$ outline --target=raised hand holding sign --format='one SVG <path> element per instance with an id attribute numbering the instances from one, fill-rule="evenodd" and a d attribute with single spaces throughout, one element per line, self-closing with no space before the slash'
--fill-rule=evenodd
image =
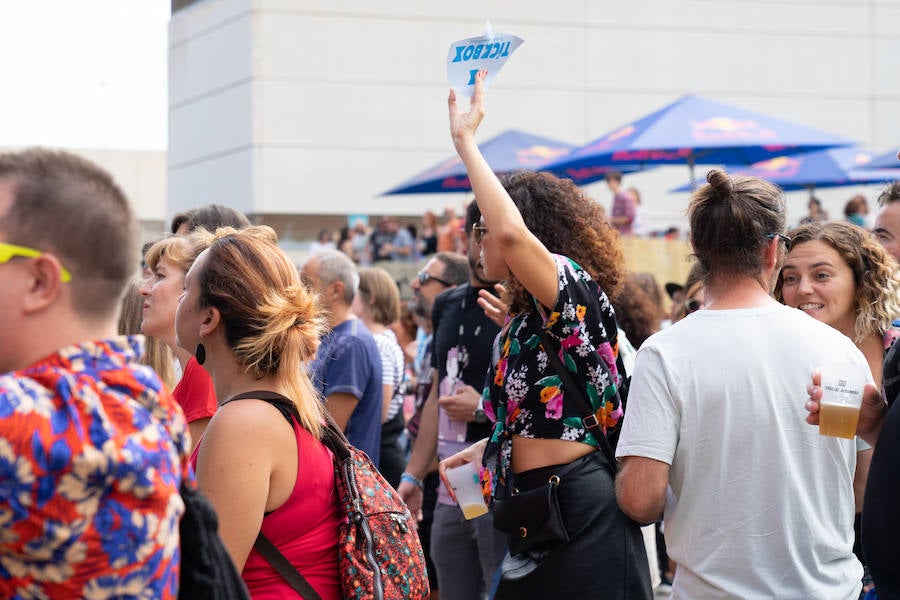
<path id="1" fill-rule="evenodd" d="M 471 97 L 474 92 L 475 77 L 479 70 L 486 69 L 485 87 L 489 84 L 505 63 L 508 57 L 525 41 L 516 36 L 504 34 L 494 34 L 490 22 L 486 22 L 484 36 L 462 39 L 451 44 L 447 58 L 447 74 L 451 86 L 460 97 Z"/>

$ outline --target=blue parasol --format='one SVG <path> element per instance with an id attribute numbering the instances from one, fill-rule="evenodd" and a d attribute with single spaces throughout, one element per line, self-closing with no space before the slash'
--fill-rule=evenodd
<path id="1" fill-rule="evenodd" d="M 522 169 L 539 171 L 547 163 L 568 154 L 575 146 L 568 143 L 515 130 L 509 130 L 479 145 L 481 151 L 493 171 L 499 174 Z M 439 193 L 471 191 L 471 187 L 463 164 L 457 156 L 453 156 L 381 195 Z M 578 185 L 583 185 L 602 178 L 611 168 L 602 168 L 583 172 L 580 178 L 573 178 Z M 637 168 L 631 168 L 627 171 L 633 171 Z"/>
<path id="2" fill-rule="evenodd" d="M 696 96 L 687 95 L 655 112 L 606 134 L 545 167 L 558 175 L 568 175 L 581 169 L 595 167 L 622 169 L 629 166 L 688 164 L 693 179 L 694 164 L 732 164 L 749 165 L 773 157 L 854 144 L 850 140 L 833 134 Z"/>
<path id="3" fill-rule="evenodd" d="M 867 169 L 893 169 L 900 168 L 900 158 L 898 158 L 898 152 L 900 152 L 900 148 L 895 148 L 883 154 L 881 154 L 873 157 L 872 160 L 863 167 Z"/>
<path id="4" fill-rule="evenodd" d="M 858 148 L 837 148 L 814 152 L 777 157 L 754 164 L 747 168 L 728 171 L 733 175 L 757 177 L 778 185 L 786 191 L 807 189 L 811 192 L 816 188 L 836 187 L 882 183 L 900 178 L 900 169 L 872 169 L 862 168 L 872 162 L 872 154 Z M 690 183 L 671 191 L 676 192 L 685 192 L 694 189 Z"/>

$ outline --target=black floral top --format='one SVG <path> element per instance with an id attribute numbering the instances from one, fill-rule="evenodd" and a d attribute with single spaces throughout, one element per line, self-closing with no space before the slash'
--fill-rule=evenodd
<path id="1" fill-rule="evenodd" d="M 488 496 L 496 487 L 499 475 L 505 476 L 509 466 L 512 434 L 530 438 L 557 439 L 581 442 L 596 447 L 599 441 L 582 425 L 582 416 L 574 401 L 562 393 L 561 382 L 540 342 L 539 327 L 543 328 L 560 343 L 562 361 L 571 371 L 575 381 L 583 383 L 586 394 L 604 431 L 616 427 L 623 413 L 616 394 L 618 375 L 616 360 L 618 350 L 614 311 L 608 298 L 587 272 L 567 257 L 554 255 L 558 270 L 559 291 L 556 304 L 545 319 L 542 308 L 525 314 L 513 315 L 495 341 L 491 370 L 492 377 L 486 384 L 483 394 L 486 414 L 495 422 L 485 455 L 485 492 Z M 605 361 L 609 373 L 616 381 L 610 381 L 600 363 Z"/>

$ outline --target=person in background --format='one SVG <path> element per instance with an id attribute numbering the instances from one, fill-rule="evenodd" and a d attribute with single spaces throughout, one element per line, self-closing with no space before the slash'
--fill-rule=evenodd
<path id="1" fill-rule="evenodd" d="M 651 290 L 656 289 L 656 299 L 652 296 L 642 284 L 642 276 L 651 274 L 628 273 L 623 280 L 623 288 L 613 305 L 615 309 L 616 319 L 620 329 L 624 331 L 631 345 L 637 350 L 650 335 L 659 331 L 662 314 L 661 301 L 654 279 L 650 280 L 653 286 Z M 626 365 L 626 372 L 631 373 L 630 365 Z"/>
<path id="2" fill-rule="evenodd" d="M 900 263 L 900 181 L 895 181 L 887 186 L 881 193 L 878 200 L 879 209 L 875 219 L 873 231 L 879 243 Z"/>
<path id="3" fill-rule="evenodd" d="M 140 285 L 140 292 L 144 299 L 141 332 L 163 342 L 171 351 L 180 366 L 181 376 L 173 390 L 173 395 L 183 410 L 191 433 L 191 450 L 195 448 L 217 408 L 217 401 L 212 380 L 191 352 L 179 346 L 176 341 L 175 315 L 179 300 L 184 288 L 184 279 L 190 267 L 203 248 L 196 237 L 172 236 L 154 243 L 146 252 L 145 261 L 152 275 Z"/>
<path id="4" fill-rule="evenodd" d="M 481 243 L 480 261 L 487 280 L 503 280 L 508 297 L 510 319 L 495 340 L 490 371 L 483 396 L 486 415 L 495 422 L 491 436 L 439 463 L 443 481 L 447 469 L 474 462 L 485 465 L 485 481 L 495 501 L 513 491 L 541 490 L 553 479 L 566 536 L 559 536 L 549 550 L 518 552 L 504 560 L 495 598 L 595 597 L 641 599 L 652 595 L 646 555 L 639 525 L 622 514 L 615 501 L 612 473 L 615 468 L 599 449 L 601 436 L 616 430 L 623 409 L 616 393 L 620 380 L 616 364 L 617 329 L 608 294 L 618 292 L 624 272 L 624 259 L 618 236 L 604 219 L 598 204 L 586 198 L 572 181 L 541 172 L 517 171 L 498 179 L 481 154 L 474 137 L 484 114 L 484 70 L 478 72 L 469 112 L 460 113 L 451 89 L 449 103 L 451 137 L 467 172 L 483 219 L 473 229 L 474 240 Z M 548 356 L 555 352 L 583 391 L 593 415 L 584 415 L 573 391 L 559 385 L 559 375 Z M 544 334 L 560 347 L 545 348 L 539 337 Z M 583 418 L 594 418 L 598 426 L 590 431 Z"/>
<path id="5" fill-rule="evenodd" d="M 429 210 L 424 213 L 422 220 L 422 226 L 419 233 L 420 253 L 422 257 L 427 257 L 437 252 L 438 236 L 439 226 L 437 218 L 434 212 Z"/>
<path id="6" fill-rule="evenodd" d="M 631 187 L 625 192 L 631 200 L 635 210 L 635 216 L 632 225 L 632 234 L 639 236 L 643 236 L 647 235 L 647 230 L 645 210 L 644 206 L 642 205 L 640 192 L 636 187 Z"/>
<path id="7" fill-rule="evenodd" d="M 350 442 L 368 455 L 377 467 L 379 463 L 383 398 L 381 357 L 373 337 L 362 321 L 353 314 L 351 307 L 359 285 L 359 275 L 356 267 L 347 256 L 336 250 L 327 250 L 311 256 L 302 266 L 301 273 L 304 282 L 316 294 L 325 313 L 329 330 L 323 334 L 316 357 L 309 365 L 312 381 L 323 398 L 328 411 L 336 423 L 345 433 Z"/>
<path id="8" fill-rule="evenodd" d="M 829 217 L 828 212 L 822 207 L 822 203 L 818 198 L 811 196 L 808 202 L 808 214 L 800 220 L 800 225 L 812 223 L 828 221 Z"/>
<path id="9" fill-rule="evenodd" d="M 336 243 L 336 249 L 344 253 L 353 260 L 354 263 L 359 264 L 358 258 L 355 254 L 355 250 L 353 244 L 354 230 L 348 226 L 344 226 L 339 231 L 338 239 Z"/>
<path id="10" fill-rule="evenodd" d="M 846 222 L 806 224 L 788 233 L 793 242 L 775 287 L 776 298 L 833 327 L 854 341 L 866 358 L 876 386 L 881 389 L 883 360 L 895 337 L 895 331 L 891 326 L 892 320 L 900 315 L 900 278 L 896 262 L 868 231 Z M 854 486 L 856 513 L 854 551 L 865 567 L 860 540 L 861 513 L 864 505 L 864 493 L 872 456 L 872 447 L 857 438 L 857 456 Z M 864 578 L 864 591 L 869 582 Z"/>
<path id="11" fill-rule="evenodd" d="M 868 227 L 867 222 L 869 211 L 867 202 L 864 196 L 857 194 L 850 199 L 845 205 L 844 212 L 846 220 L 860 227 Z"/>
<path id="12" fill-rule="evenodd" d="M 796 395 L 817 365 L 837 360 L 867 371 L 866 360 L 854 343 L 838 331 L 778 302 L 770 295 L 785 255 L 786 207 L 779 187 L 757 178 L 730 176 L 722 170 L 711 170 L 706 183 L 693 193 L 688 210 L 692 246 L 704 275 L 705 307 L 647 340 L 638 352 L 628 398 L 628 410 L 616 452 L 620 465 L 616 486 L 620 508 L 637 521 L 648 522 L 664 517 L 667 552 L 677 565 L 672 591 L 673 597 L 855 598 L 861 588 L 862 567 L 852 551 L 853 477 L 857 449 L 852 441 L 823 435 L 803 424 L 805 412 Z"/>
<path id="13" fill-rule="evenodd" d="M 361 219 L 357 219 L 353 224 L 352 229 L 352 238 L 353 253 L 350 255 L 356 263 L 362 266 L 367 266 L 371 265 L 374 259 L 373 250 L 371 243 L 371 232 L 368 227 L 366 222 Z"/>
<path id="14" fill-rule="evenodd" d="M 634 231 L 634 223 L 637 213 L 637 206 L 633 197 L 624 190 L 621 189 L 622 181 L 622 173 L 615 171 L 611 171 L 606 174 L 605 179 L 610 190 L 614 195 L 612 206 L 610 212 L 610 223 L 623 235 L 631 235 Z"/>
<path id="15" fill-rule="evenodd" d="M 456 252 L 460 250 L 457 242 L 462 221 L 457 215 L 455 209 L 451 206 L 446 206 L 444 212 L 444 224 L 439 227 L 438 235 L 437 248 L 437 252 Z"/>
<path id="16" fill-rule="evenodd" d="M 261 531 L 325 600 L 342 599 L 339 568 L 338 529 L 345 519 L 335 486 L 335 472 L 331 453 L 321 441 L 324 411 L 316 391 L 301 367 L 314 357 L 325 324 L 312 296 L 302 283 L 292 262 L 277 246 L 275 232 L 269 227 L 252 227 L 237 232 L 229 228 L 199 234 L 206 249 L 190 267 L 176 312 L 177 343 L 184 349 L 196 349 L 197 360 L 212 376 L 221 405 L 208 427 L 193 460 L 200 489 L 207 494 L 218 516 L 220 535 L 253 598 L 284 598 L 296 595 L 291 586 L 253 546 Z M 297 412 L 290 420 L 265 399 L 270 392 L 281 395 Z"/>
<path id="17" fill-rule="evenodd" d="M 403 412 L 403 396 L 401 386 L 405 368 L 404 354 L 390 325 L 398 320 L 400 311 L 400 299 L 397 284 L 388 272 L 378 267 L 359 268 L 359 286 L 350 309 L 373 335 L 380 354 L 382 367 L 382 394 L 381 439 L 379 470 L 385 478 L 394 488 L 398 487 L 406 462 L 405 454 L 398 440 L 406 427 Z"/>
<path id="18" fill-rule="evenodd" d="M 139 225 L 126 197 L 109 174 L 87 160 L 67 152 L 34 149 L 0 155 L 0 339 L 0 472 L 0 598 L 147 598 L 175 600 L 179 583 L 179 522 L 185 509 L 179 489 L 188 476 L 188 435 L 182 412 L 154 371 L 138 362 L 143 350 L 141 337 L 116 336 L 121 298 L 139 263 Z"/>
<path id="19" fill-rule="evenodd" d="M 385 226 L 387 234 L 387 240 L 380 247 L 378 257 L 383 260 L 386 259 L 395 262 L 414 262 L 416 259 L 415 237 L 407 228 L 402 226 L 396 217 L 385 217 Z"/>
<path id="20" fill-rule="evenodd" d="M 236 229 L 240 229 L 251 225 L 249 219 L 241 212 L 230 207 L 214 204 L 192 209 L 175 215 L 172 220 L 170 227 L 171 233 L 175 235 L 185 235 L 199 228 L 203 228 L 212 231 L 219 227 L 232 227 Z"/>
<path id="21" fill-rule="evenodd" d="M 422 449 L 417 450 L 419 435 L 425 404 L 431 396 L 435 375 L 432 358 L 433 352 L 433 308 L 436 297 L 443 292 L 463 284 L 470 278 L 466 257 L 452 252 L 438 252 L 424 264 L 420 273 L 427 273 L 428 277 L 417 277 L 411 284 L 413 294 L 408 304 L 411 316 L 419 323 L 424 335 L 417 344 L 418 366 L 415 370 L 414 411 L 407 423 L 407 431 L 410 442 L 411 454 L 422 453 Z M 424 475 L 417 469 L 414 476 L 408 471 L 404 482 L 402 477 L 398 491 L 410 507 L 411 512 L 418 521 L 418 533 L 426 558 L 432 597 L 436 597 L 439 582 L 436 567 L 431 555 L 431 533 L 438 496 L 439 482 L 436 456 L 424 469 Z M 429 447 L 434 445 L 432 430 L 437 426 L 432 421 L 426 428 Z M 421 499 L 414 495 L 417 491 L 421 491 Z M 423 284 L 421 278 L 427 279 Z"/>
<path id="22" fill-rule="evenodd" d="M 163 341 L 151 336 L 145 336 L 144 347 L 144 354 L 139 363 L 152 367 L 168 389 L 172 389 L 177 383 L 178 379 L 175 375 L 173 364 L 175 359 L 170 348 Z M 136 280 L 129 283 L 123 298 L 118 327 L 119 334 L 128 336 L 141 334 L 141 325 L 143 318 L 144 296 L 139 292 L 142 282 Z"/>
<path id="23" fill-rule="evenodd" d="M 316 240 L 310 245 L 309 252 L 314 254 L 315 253 L 324 250 L 336 249 L 337 245 L 334 239 L 334 235 L 331 230 L 326 228 L 327 229 L 322 229 L 318 232 Z"/>

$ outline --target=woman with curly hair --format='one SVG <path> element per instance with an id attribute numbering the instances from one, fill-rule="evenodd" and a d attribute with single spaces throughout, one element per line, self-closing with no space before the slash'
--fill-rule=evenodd
<path id="1" fill-rule="evenodd" d="M 600 597 L 607 598 L 650 598 L 652 594 L 647 561 L 638 524 L 626 518 L 616 506 L 612 473 L 615 467 L 603 453 L 603 437 L 616 429 L 623 413 L 615 390 L 620 378 L 616 366 L 617 326 L 608 294 L 615 295 L 624 275 L 624 259 L 616 232 L 606 222 L 598 205 L 585 197 L 573 183 L 545 173 L 517 172 L 496 178 L 475 144 L 475 133 L 484 115 L 484 70 L 478 74 L 469 112 L 459 112 L 453 91 L 449 100 L 451 134 L 458 153 L 465 164 L 482 218 L 472 231 L 481 248 L 480 260 L 487 278 L 505 281 L 511 316 L 496 339 L 490 377 L 483 394 L 485 413 L 495 422 L 492 436 L 441 462 L 440 471 L 446 483 L 445 470 L 471 462 L 484 463 L 486 485 L 493 497 L 495 525 L 510 534 L 510 554 L 504 561 L 496 598 Z M 540 523 L 531 524 L 517 505 L 525 498 L 544 498 L 555 493 L 559 508 L 545 504 L 531 512 L 559 516 L 559 527 L 552 532 Z M 571 376 L 572 388 L 563 383 L 551 356 L 557 356 Z M 584 416 L 580 395 L 599 426 Z"/>
<path id="2" fill-rule="evenodd" d="M 314 357 L 324 324 L 314 298 L 303 284 L 292 261 L 277 247 L 274 230 L 263 226 L 240 230 L 220 229 L 209 235 L 209 247 L 195 260 L 186 277 L 176 316 L 177 344 L 190 351 L 212 378 L 219 404 L 192 459 L 200 489 L 208 496 L 218 515 L 220 535 L 254 599 L 295 597 L 295 591 L 253 546 L 261 531 L 325 600 L 341 598 L 338 564 L 338 525 L 344 521 L 335 488 L 333 457 L 321 440 L 324 416 L 322 403 L 302 366 Z M 270 402 L 277 395 L 294 406 L 290 420 Z"/>
<path id="3" fill-rule="evenodd" d="M 900 282 L 895 261 L 869 232 L 851 223 L 838 222 L 805 224 L 790 232 L 791 247 L 776 283 L 776 297 L 787 305 L 801 310 L 840 331 L 853 340 L 866 357 L 877 386 L 881 386 L 881 372 L 884 352 L 893 340 L 892 320 L 900 314 Z"/>
<path id="4" fill-rule="evenodd" d="M 865 356 L 877 387 L 881 387 L 884 355 L 894 340 L 894 331 L 891 327 L 892 319 L 900 314 L 900 278 L 895 260 L 867 230 L 847 222 L 827 222 L 802 225 L 789 233 L 792 244 L 776 284 L 776 297 L 789 306 L 797 308 L 836 329 L 854 341 Z M 858 543 L 859 515 L 863 506 L 864 491 L 872 455 L 872 448 L 860 441 L 858 447 L 854 492 L 857 511 L 857 555 L 862 558 Z"/>

